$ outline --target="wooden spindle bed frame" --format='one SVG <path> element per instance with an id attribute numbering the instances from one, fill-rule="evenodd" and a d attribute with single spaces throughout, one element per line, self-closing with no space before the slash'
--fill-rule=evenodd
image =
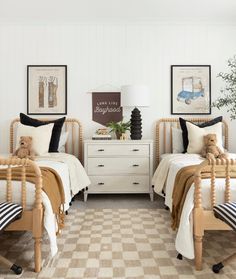
<path id="1" fill-rule="evenodd" d="M 225 172 L 225 202 L 230 202 L 230 179 L 231 169 L 236 167 L 236 160 L 228 159 L 227 160 L 221 159 L 217 159 L 215 160 L 205 160 L 198 166 L 194 175 L 194 199 L 193 222 L 194 245 L 195 251 L 195 266 L 196 270 L 202 270 L 202 252 L 203 246 L 202 242 L 205 230 L 233 230 L 228 225 L 219 219 L 215 218 L 212 208 L 216 203 L 216 191 L 215 186 L 216 172 L 220 170 Z M 168 118 L 164 119 L 160 119 L 156 124 L 156 157 L 157 165 L 160 161 L 161 154 L 172 152 L 172 131 L 171 127 L 179 127 L 179 119 L 175 118 Z M 205 210 L 202 206 L 201 183 L 201 173 L 206 170 L 210 171 L 211 195 L 211 209 Z M 228 125 L 224 120 L 222 125 L 224 140 L 224 147 L 228 150 Z M 194 123 L 200 123 L 211 120 L 210 118 L 189 118 L 188 120 Z"/>
<path id="2" fill-rule="evenodd" d="M 35 268 L 35 272 L 39 272 L 41 268 L 41 243 L 43 228 L 43 218 L 42 193 L 42 177 L 40 169 L 36 164 L 36 163 L 28 159 L 20 159 L 10 158 L 6 159 L 0 158 L 0 166 L 7 166 L 6 183 L 6 202 L 12 202 L 12 193 L 14 185 L 12 183 L 12 168 L 18 166 L 16 167 L 21 167 L 21 204 L 23 208 L 23 211 L 21 219 L 15 221 L 8 226 L 6 230 L 11 231 L 31 231 L 34 239 L 34 254 Z M 26 167 L 31 167 L 36 177 L 35 189 L 34 206 L 31 210 L 26 210 Z"/>
<path id="3" fill-rule="evenodd" d="M 9 158 L 5 159 L 0 157 L 0 166 L 3 166 L 7 168 L 6 175 L 6 201 L 11 202 L 12 200 L 12 195 L 14 187 L 14 183 L 12 183 L 12 167 L 21 167 L 21 204 L 23 208 L 23 211 L 21 219 L 15 221 L 5 229 L 8 231 L 31 231 L 34 239 L 34 250 L 35 272 L 39 272 L 41 269 L 41 246 L 43 227 L 43 216 L 42 193 L 42 177 L 40 168 L 38 167 L 36 163 L 28 159 Z M 75 119 L 66 119 L 65 123 L 63 127 L 63 131 L 69 131 L 69 137 L 65 146 L 66 152 L 74 155 L 82 161 L 83 152 L 82 149 L 83 146 L 82 129 L 81 123 Z M 26 189 L 26 174 L 27 170 L 26 167 L 31 167 L 36 175 L 35 190 L 34 205 L 32 209 L 26 209 L 26 202 L 27 198 Z M 21 121 L 17 118 L 11 122 L 10 129 L 10 153 L 14 152 L 15 146 L 17 124 Z M 40 119 L 44 121 L 53 119 Z"/>
<path id="4" fill-rule="evenodd" d="M 65 145 L 65 152 L 73 155 L 77 157 L 81 162 L 82 164 L 83 160 L 83 134 L 82 125 L 80 121 L 76 119 L 72 118 L 66 118 L 66 119 L 63 126 L 62 132 L 69 132 L 69 136 L 67 141 Z M 17 126 L 20 122 L 20 118 L 16 118 L 11 122 L 10 127 L 10 153 L 13 153 L 15 149 L 16 143 L 16 134 Z M 43 121 L 49 121 L 54 119 L 48 118 L 46 119 L 42 118 L 37 119 Z"/>

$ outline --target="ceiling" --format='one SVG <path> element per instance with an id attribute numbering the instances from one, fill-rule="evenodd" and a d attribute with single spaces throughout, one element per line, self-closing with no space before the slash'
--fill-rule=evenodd
<path id="1" fill-rule="evenodd" d="M 0 22 L 26 22 L 24 21 L 47 22 L 70 22 L 93 21 L 181 21 L 214 22 L 232 22 L 236 23 L 236 0 L 42 0 L 38 1 L 34 0 L 0 0 Z"/>

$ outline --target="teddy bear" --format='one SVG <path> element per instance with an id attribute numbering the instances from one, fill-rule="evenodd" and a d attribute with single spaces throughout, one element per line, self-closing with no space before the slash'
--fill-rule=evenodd
<path id="1" fill-rule="evenodd" d="M 204 157 L 208 159 L 218 158 L 222 159 L 226 159 L 227 157 L 227 155 L 221 151 L 221 150 L 217 145 L 217 139 L 216 134 L 206 134 L 203 139 L 204 143 L 204 147 L 202 149 L 201 153 L 202 157 Z"/>
<path id="2" fill-rule="evenodd" d="M 31 136 L 21 136 L 20 139 L 19 143 L 20 145 L 18 149 L 13 153 L 13 156 L 17 156 L 17 157 L 22 159 L 23 158 L 28 158 L 32 160 L 34 160 L 35 153 L 33 149 L 32 148 L 32 142 L 33 140 Z"/>

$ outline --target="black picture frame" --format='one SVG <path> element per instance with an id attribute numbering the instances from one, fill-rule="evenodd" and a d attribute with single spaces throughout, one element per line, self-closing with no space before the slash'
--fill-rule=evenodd
<path id="1" fill-rule="evenodd" d="M 171 65 L 171 115 L 207 115 L 211 114 L 211 65 Z"/>
<path id="2" fill-rule="evenodd" d="M 67 65 L 27 65 L 27 115 L 67 115 Z"/>

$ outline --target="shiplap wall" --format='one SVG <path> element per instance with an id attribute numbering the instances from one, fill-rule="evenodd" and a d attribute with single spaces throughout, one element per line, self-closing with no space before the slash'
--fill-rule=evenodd
<path id="1" fill-rule="evenodd" d="M 222 85 L 222 81 L 216 78 L 217 73 L 226 70 L 226 60 L 236 53 L 236 25 L 189 23 L 111 23 L 51 24 L 24 24 L 4 23 L 0 24 L 0 153 L 8 152 L 9 132 L 9 125 L 11 120 L 21 112 L 26 112 L 26 65 L 31 64 L 68 64 L 68 115 L 80 119 L 84 125 L 84 132 L 85 138 L 90 137 L 99 125 L 92 122 L 91 101 L 91 91 L 102 90 L 105 85 L 109 84 L 110 89 L 118 89 L 122 84 L 139 83 L 147 84 L 151 92 L 151 107 L 142 109 L 143 127 L 143 138 L 154 138 L 154 123 L 158 118 L 170 116 L 170 64 L 210 64 L 212 68 L 212 99 L 216 98 Z M 231 151 L 236 151 L 236 124 L 232 121 L 230 133 L 231 137 L 230 145 Z M 213 116 L 221 114 L 228 116 L 224 111 L 213 110 Z M 130 112 L 125 110 L 125 118 L 128 119 Z"/>

